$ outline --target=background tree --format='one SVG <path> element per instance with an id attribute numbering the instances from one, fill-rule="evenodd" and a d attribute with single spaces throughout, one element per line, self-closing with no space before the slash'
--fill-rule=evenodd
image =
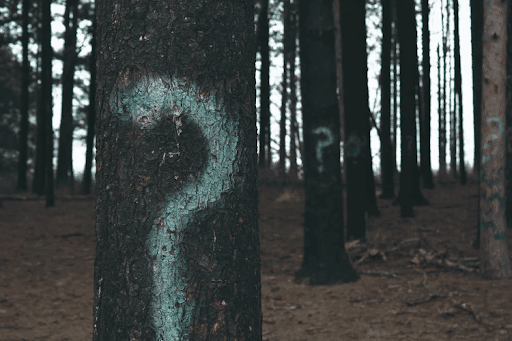
<path id="1" fill-rule="evenodd" d="M 92 174 L 93 150 L 94 146 L 93 145 L 95 133 L 95 120 L 96 116 L 95 111 L 96 79 L 96 19 L 93 17 L 91 44 L 91 51 L 89 63 L 90 75 L 89 101 L 89 105 L 87 113 L 87 125 L 86 148 L 86 159 L 83 177 L 81 194 L 90 194 L 91 190 Z"/>
<path id="2" fill-rule="evenodd" d="M 286 118 L 287 114 L 288 92 L 288 68 L 290 53 L 289 49 L 290 47 L 288 35 L 289 35 L 290 17 L 290 0 L 284 0 L 283 19 L 283 74 L 281 95 L 282 95 L 280 126 L 279 158 L 279 175 L 282 181 L 284 180 L 286 172 L 286 138 L 287 132 L 286 128 L 287 120 Z"/>
<path id="3" fill-rule="evenodd" d="M 297 279 L 314 284 L 328 284 L 355 281 L 359 277 L 352 267 L 344 246 L 343 201 L 341 189 L 340 151 L 339 142 L 339 114 L 336 90 L 335 35 L 332 8 L 332 0 L 321 0 L 317 1 L 300 0 L 299 34 L 300 38 L 301 82 L 304 136 L 305 211 L 304 224 L 304 254 L 302 266 L 296 275 Z"/>
<path id="4" fill-rule="evenodd" d="M 394 198 L 394 170 L 393 163 L 397 161 L 392 159 L 393 155 L 392 151 L 391 136 L 391 80 L 390 75 L 391 53 L 391 47 L 392 9 L 391 4 L 392 0 L 381 0 L 382 10 L 382 46 L 381 69 L 381 123 L 380 127 L 381 135 L 381 163 L 382 185 L 382 193 L 380 197 L 386 199 Z"/>
<path id="5" fill-rule="evenodd" d="M 270 134 L 270 83 L 269 79 L 270 65 L 269 36 L 269 25 L 268 16 L 269 0 L 262 0 L 262 6 L 259 13 L 258 20 L 257 37 L 261 60 L 261 67 L 260 74 L 261 80 L 260 103 L 260 120 L 259 143 L 259 166 L 265 168 L 270 167 L 271 163 Z"/>
<path id="6" fill-rule="evenodd" d="M 423 53 L 422 68 L 423 72 L 422 76 L 422 100 L 423 106 L 422 110 L 421 137 L 420 151 L 421 159 L 421 173 L 423 180 L 423 187 L 431 189 L 434 188 L 433 176 L 431 166 L 430 140 L 431 136 L 431 99 L 430 64 L 430 41 L 429 18 L 430 9 L 428 0 L 421 0 L 422 10 L 422 33 Z"/>
<path id="7" fill-rule="evenodd" d="M 485 278 L 510 278 L 512 274 L 508 249 L 505 208 L 505 153 L 506 143 L 504 134 L 506 102 L 506 62 L 507 36 L 506 28 L 508 1 L 496 0 L 484 0 L 483 53 L 482 112 L 481 149 L 482 153 L 480 191 L 480 236 L 481 240 L 480 253 L 480 265 L 481 275 Z"/>
<path id="8" fill-rule="evenodd" d="M 397 2 L 397 14 L 398 38 L 400 42 L 400 106 L 401 148 L 401 158 L 400 191 L 398 197 L 401 208 L 401 217 L 410 217 L 414 215 L 413 208 L 413 195 L 412 191 L 413 183 L 413 173 L 417 167 L 415 151 L 416 142 L 415 125 L 416 125 L 415 116 L 416 109 L 415 102 L 415 74 L 417 74 L 417 66 L 416 37 L 416 27 L 414 3 L 406 0 L 401 0 Z"/>
<path id="9" fill-rule="evenodd" d="M 460 183 L 464 185 L 467 183 L 467 179 L 464 160 L 464 141 L 463 118 L 463 107 L 462 88 L 461 65 L 460 49 L 459 28 L 459 11 L 458 0 L 454 0 L 454 48 L 455 70 L 455 106 L 458 116 L 458 128 L 459 150 L 459 165 Z"/>
<path id="10" fill-rule="evenodd" d="M 442 77 L 442 82 L 440 86 L 441 110 L 439 112 L 439 140 L 438 144 L 439 150 L 439 168 L 438 177 L 441 181 L 445 180 L 447 171 L 446 156 L 446 118 L 447 78 L 447 39 L 446 34 L 444 12 L 441 5 L 441 18 L 442 40 L 442 69 L 441 73 Z"/>
<path id="11" fill-rule="evenodd" d="M 97 3 L 98 82 L 97 87 L 97 197 L 94 321 L 93 340 L 218 340 L 222 339 L 261 340 L 260 268 L 257 218 L 255 86 L 255 43 L 253 15 L 254 1 L 140 1 L 135 4 L 106 0 Z"/>
<path id="12" fill-rule="evenodd" d="M 73 130 L 74 130 L 73 117 L 74 72 L 77 57 L 76 48 L 76 39 L 78 19 L 78 0 L 66 0 L 66 5 L 64 17 L 65 35 L 65 39 L 63 55 L 62 92 L 62 97 L 61 120 L 59 138 L 58 156 L 56 176 L 56 187 L 70 186 L 71 193 L 73 190 L 73 181 L 74 183 L 72 160 Z"/>
<path id="13" fill-rule="evenodd" d="M 297 80 L 295 73 L 296 69 L 296 59 L 297 53 L 296 51 L 297 47 L 296 43 L 297 37 L 297 16 L 298 0 L 292 0 L 290 11 L 290 18 L 288 40 L 290 44 L 288 50 L 290 54 L 289 58 L 290 62 L 289 75 L 290 73 L 290 167 L 289 172 L 291 181 L 296 181 L 298 177 L 297 154 L 297 145 L 300 145 L 299 135 L 297 120 L 297 92 L 296 88 Z M 296 143 L 298 139 L 299 143 Z"/>
<path id="14" fill-rule="evenodd" d="M 17 184 L 16 189 L 22 191 L 28 190 L 27 181 L 28 140 L 29 120 L 29 98 L 30 72 L 28 42 L 29 44 L 29 33 L 28 29 L 29 19 L 29 14 L 30 0 L 23 0 L 22 5 L 23 6 L 22 13 L 22 69 L 21 92 L 20 104 L 21 106 L 21 116 L 19 138 L 19 147 L 18 170 Z"/>
<path id="15" fill-rule="evenodd" d="M 347 218 L 347 239 L 365 239 L 366 225 L 365 213 L 368 209 L 367 184 L 366 170 L 368 159 L 367 149 L 369 145 L 369 118 L 367 68 L 365 10 L 365 3 L 357 0 L 340 1 L 340 15 L 342 38 L 343 107 L 345 132 L 344 151 L 344 161 L 346 172 Z"/>
<path id="16" fill-rule="evenodd" d="M 53 130 L 52 123 L 53 101 L 53 97 L 52 93 L 53 85 L 52 67 L 53 51 L 51 45 L 51 0 L 43 0 L 42 5 L 42 47 L 41 51 L 42 55 L 41 60 L 41 98 L 44 121 L 45 139 L 44 143 L 45 149 L 44 167 L 45 183 L 46 207 L 50 207 L 55 205 L 54 198 L 54 182 L 53 159 Z"/>

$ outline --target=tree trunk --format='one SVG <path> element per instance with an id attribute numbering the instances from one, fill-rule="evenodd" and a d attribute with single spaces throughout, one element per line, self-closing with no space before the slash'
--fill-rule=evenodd
<path id="1" fill-rule="evenodd" d="M 508 249 L 508 242 L 504 201 L 505 197 L 505 152 L 506 144 L 504 131 L 506 103 L 506 61 L 507 37 L 506 26 L 508 1 L 498 0 L 484 0 L 483 59 L 483 79 L 481 147 L 482 153 L 480 191 L 480 235 L 481 239 L 480 254 L 480 269 L 482 277 L 491 279 L 510 278 L 512 274 Z"/>
<path id="2" fill-rule="evenodd" d="M 472 47 L 472 61 L 473 83 L 473 98 L 474 120 L 474 172 L 477 176 L 478 181 L 480 181 L 481 152 L 480 148 L 481 138 L 482 101 L 482 69 L 483 47 L 482 37 L 483 31 L 483 0 L 471 0 L 471 25 Z M 477 249 L 480 245 L 480 228 L 477 228 L 477 236 L 472 245 Z M 478 216 L 478 222 L 477 226 L 480 226 L 480 216 Z M 478 202 L 478 211 L 480 211 L 480 199 Z M 479 185 L 478 197 L 480 197 L 480 187 Z"/>
<path id="3" fill-rule="evenodd" d="M 454 40 L 455 68 L 455 108 L 457 109 L 458 119 L 458 128 L 459 150 L 459 165 L 460 183 L 463 185 L 467 183 L 467 179 L 464 160 L 464 144 L 463 121 L 463 107 L 462 88 L 461 65 L 459 31 L 459 11 L 458 0 L 454 0 Z"/>
<path id="4" fill-rule="evenodd" d="M 506 90 L 507 102 L 506 111 L 507 133 L 507 154 L 506 161 L 507 159 L 506 170 L 506 208 L 507 224 L 508 228 L 512 228 L 512 1 L 508 0 L 508 4 L 507 37 L 508 35 L 507 46 L 507 79 Z"/>
<path id="5" fill-rule="evenodd" d="M 97 201 L 94 318 L 93 340 L 262 340 L 259 247 L 257 217 L 257 172 L 254 67 L 255 48 L 253 16 L 254 1 L 141 0 L 135 4 L 106 0 L 97 3 L 98 74 L 97 93 Z"/>
<path id="6" fill-rule="evenodd" d="M 415 163 L 416 158 L 415 151 L 416 140 L 415 127 L 416 123 L 415 118 L 415 75 L 417 74 L 416 27 L 414 2 L 404 0 L 397 3 L 398 38 L 400 42 L 400 93 L 401 133 L 401 164 L 399 200 L 402 217 L 410 217 L 414 216 L 412 197 L 413 177 L 413 173 L 417 167 Z"/>
<path id="7" fill-rule="evenodd" d="M 428 0 L 422 0 L 422 14 L 423 24 L 422 31 L 423 53 L 423 59 L 422 63 L 423 75 L 422 81 L 423 87 L 423 108 L 422 112 L 423 114 L 421 128 L 421 163 L 421 171 L 423 179 L 423 187 L 430 189 L 434 188 L 433 176 L 431 166 L 431 153 L 430 149 L 431 129 L 431 99 L 430 64 L 430 42 L 429 19 L 429 15 L 430 9 Z"/>
<path id="8" fill-rule="evenodd" d="M 28 27 L 29 19 L 28 17 L 30 4 L 30 0 L 23 0 L 22 25 L 22 76 L 20 105 L 21 117 L 19 139 L 19 149 L 18 174 L 16 190 L 21 191 L 27 191 L 27 170 L 28 148 L 29 108 L 29 96 L 30 74 L 30 67 L 28 57 L 28 48 L 29 36 Z"/>
<path id="9" fill-rule="evenodd" d="M 301 82 L 304 138 L 305 206 L 304 235 L 304 256 L 302 266 L 296 275 L 297 279 L 312 284 L 329 284 L 355 281 L 358 277 L 351 264 L 344 246 L 343 202 L 341 188 L 340 150 L 339 143 L 339 114 L 336 90 L 335 37 L 332 9 L 332 0 L 322 0 L 316 1 L 300 0 L 300 38 Z"/>
<path id="10" fill-rule="evenodd" d="M 44 162 L 45 168 L 45 183 L 46 207 L 50 207 L 55 206 L 54 195 L 54 190 L 53 151 L 53 137 L 52 114 L 53 103 L 52 96 L 53 81 L 52 72 L 52 65 L 53 51 L 51 45 L 51 11 L 50 9 L 52 0 L 43 0 L 42 11 L 42 79 L 41 83 L 42 93 L 42 99 L 45 121 L 45 158 Z"/>
<path id="11" fill-rule="evenodd" d="M 288 67 L 290 51 L 289 50 L 290 46 L 288 34 L 289 36 L 290 9 L 290 0 L 284 0 L 283 23 L 283 69 L 282 92 L 281 91 L 282 99 L 281 107 L 280 130 L 279 161 L 279 175 L 282 182 L 285 178 L 286 172 L 286 167 L 285 163 L 286 159 L 286 124 L 287 120 L 286 118 L 288 98 Z"/>
<path id="12" fill-rule="evenodd" d="M 298 133 L 296 117 L 296 112 L 297 96 L 296 85 L 297 81 L 295 76 L 296 54 L 297 24 L 297 0 L 293 0 L 290 10 L 290 30 L 289 37 L 290 45 L 289 49 L 291 54 L 290 57 L 290 71 L 289 69 L 290 77 L 290 168 L 289 172 L 291 181 L 295 182 L 298 178 L 297 155 L 297 145 L 296 141 L 298 138 Z"/>
<path id="13" fill-rule="evenodd" d="M 398 81 L 399 75 L 398 70 L 399 58 L 398 37 L 396 23 L 396 0 L 392 0 L 392 19 L 395 24 L 392 28 L 392 58 L 393 68 L 392 91 L 392 97 L 393 101 L 392 110 L 392 129 L 393 133 L 392 140 L 392 146 L 393 154 L 392 158 L 393 162 L 394 178 L 395 183 L 395 176 L 398 172 L 397 171 L 397 151 L 398 143 L 397 145 L 398 135 L 398 116 L 399 108 L 398 104 L 399 100 L 398 87 Z"/>
<path id="14" fill-rule="evenodd" d="M 263 168 L 270 168 L 272 160 L 271 161 L 270 138 L 270 88 L 269 77 L 270 63 L 269 40 L 268 6 L 270 0 L 262 0 L 262 7 L 258 19 L 258 33 L 257 31 L 258 42 L 261 58 L 261 69 L 260 73 L 261 81 L 260 104 L 260 120 L 259 143 L 259 166 Z"/>
<path id="15" fill-rule="evenodd" d="M 95 118 L 96 116 L 95 111 L 96 79 L 96 21 L 94 17 L 93 24 L 91 46 L 91 52 L 89 65 L 90 71 L 89 105 L 87 116 L 87 126 L 86 149 L 86 159 L 83 177 L 82 188 L 81 193 L 86 195 L 91 193 L 92 171 L 93 154 L 94 144 L 93 146 L 95 131 Z"/>
<path id="16" fill-rule="evenodd" d="M 381 166 L 382 188 L 382 193 L 380 197 L 386 199 L 394 198 L 394 172 L 393 161 L 392 145 L 390 135 L 391 131 L 391 102 L 390 98 L 391 92 L 390 68 L 391 58 L 391 0 L 381 0 L 382 8 L 382 59 L 381 78 L 381 123 L 380 127 L 381 133 Z"/>
<path id="17" fill-rule="evenodd" d="M 368 155 L 367 150 L 369 143 L 369 115 L 367 77 L 366 36 L 365 15 L 365 3 L 357 0 L 341 1 L 341 11 L 340 15 L 342 35 L 342 47 L 343 88 L 344 123 L 345 127 L 344 160 L 346 171 L 347 219 L 347 239 L 365 239 L 366 225 L 365 213 L 368 207 L 366 170 Z"/>
<path id="18" fill-rule="evenodd" d="M 66 7 L 64 19 L 64 26 L 66 27 L 65 36 L 64 55 L 62 79 L 62 105 L 60 130 L 57 168 L 56 175 L 56 186 L 59 187 L 69 186 L 71 193 L 73 192 L 73 179 L 72 156 L 73 132 L 73 108 L 72 103 L 73 99 L 74 79 L 74 72 L 76 61 L 76 37 L 78 17 L 77 8 L 78 0 L 66 0 Z"/>

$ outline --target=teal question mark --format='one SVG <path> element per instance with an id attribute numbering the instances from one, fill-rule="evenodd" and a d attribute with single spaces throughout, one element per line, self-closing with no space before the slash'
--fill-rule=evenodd
<path id="1" fill-rule="evenodd" d="M 318 135 L 322 134 L 326 136 L 327 138 L 323 140 L 317 140 L 316 156 L 319 163 L 320 164 L 318 168 L 319 173 L 323 173 L 325 170 L 325 168 L 323 164 L 323 149 L 329 146 L 334 142 L 334 138 L 330 129 L 326 127 L 319 127 L 315 129 L 314 128 L 313 133 Z"/>
<path id="2" fill-rule="evenodd" d="M 162 119 L 166 113 L 170 113 L 176 125 L 177 136 L 181 134 L 182 120 L 185 117 L 199 128 L 207 143 L 208 154 L 206 167 L 195 180 L 184 183 L 180 191 L 169 194 L 160 216 L 155 221 L 148 236 L 146 247 L 151 258 L 156 260 L 153 263 L 154 287 L 150 309 L 150 313 L 156 330 L 161 332 L 160 336 L 163 341 L 172 341 L 182 339 L 186 336 L 191 325 L 195 302 L 186 297 L 186 289 L 188 285 L 180 274 L 186 272 L 184 254 L 180 247 L 184 230 L 200 210 L 220 204 L 221 194 L 233 187 L 232 173 L 236 170 L 234 166 L 237 152 L 238 134 L 238 122 L 229 119 L 222 104 L 217 101 L 214 94 L 205 97 L 194 83 L 187 83 L 183 80 L 166 76 L 148 75 L 140 78 L 128 87 L 113 92 L 110 102 L 113 111 L 120 115 L 121 119 L 127 120 L 126 111 L 142 130 L 154 128 Z M 163 159 L 179 156 L 179 142 L 175 153 L 163 153 Z M 176 232 L 169 235 L 168 230 Z"/>

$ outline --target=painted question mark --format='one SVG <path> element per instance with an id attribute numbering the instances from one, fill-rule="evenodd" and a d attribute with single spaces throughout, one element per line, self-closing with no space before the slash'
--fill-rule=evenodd
<path id="1" fill-rule="evenodd" d="M 323 149 L 329 146 L 334 142 L 334 138 L 330 129 L 326 127 L 317 127 L 317 128 L 313 130 L 313 133 L 318 135 L 322 134 L 326 136 L 327 138 L 323 140 L 317 140 L 316 156 L 319 163 L 320 164 L 318 168 L 319 173 L 323 173 L 325 170 L 325 168 L 323 164 Z"/>
<path id="2" fill-rule="evenodd" d="M 223 105 L 219 103 L 213 93 L 208 97 L 204 96 L 195 84 L 166 76 L 148 75 L 140 78 L 132 84 L 117 91 L 113 91 L 110 102 L 113 111 L 119 114 L 122 120 L 127 120 L 126 114 L 130 115 L 133 121 L 143 130 L 152 128 L 161 123 L 165 115 L 171 116 L 176 125 L 177 136 L 181 135 L 184 118 L 197 126 L 207 144 L 206 166 L 194 180 L 184 183 L 180 190 L 169 194 L 159 216 L 155 221 L 147 238 L 146 247 L 153 262 L 153 280 L 154 286 L 150 311 L 155 330 L 162 331 L 161 340 L 166 341 L 182 339 L 187 335 L 191 324 L 195 303 L 187 298 L 186 289 L 188 285 L 181 274 L 186 271 L 184 253 L 181 249 L 182 233 L 200 210 L 220 204 L 221 194 L 233 187 L 232 175 L 235 170 L 234 164 L 236 159 L 238 138 L 238 123 L 228 118 Z M 180 155 L 179 142 L 177 142 L 177 152 L 163 154 L 163 160 Z"/>

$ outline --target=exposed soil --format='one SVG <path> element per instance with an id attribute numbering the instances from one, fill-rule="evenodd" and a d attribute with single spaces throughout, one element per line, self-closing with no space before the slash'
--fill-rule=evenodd
<path id="1" fill-rule="evenodd" d="M 303 239 L 303 190 L 298 187 L 263 186 L 260 190 L 260 222 L 263 328 L 263 340 L 512 340 L 512 280 L 482 280 L 478 272 L 478 251 L 470 247 L 476 235 L 477 209 L 477 188 L 474 183 L 461 188 L 457 183 L 422 191 L 430 202 L 429 206 L 415 207 L 416 218 L 399 218 L 399 206 L 392 206 L 391 201 L 378 199 L 381 217 L 368 218 L 367 244 L 363 245 L 349 245 L 349 252 L 361 277 L 359 282 L 339 285 L 313 286 L 294 283 L 294 273 L 301 265 Z M 45 209 L 43 200 L 4 201 L 0 213 L 0 340 L 74 340 L 92 340 L 94 227 L 94 200 L 68 200 L 58 199 L 54 208 Z"/>

